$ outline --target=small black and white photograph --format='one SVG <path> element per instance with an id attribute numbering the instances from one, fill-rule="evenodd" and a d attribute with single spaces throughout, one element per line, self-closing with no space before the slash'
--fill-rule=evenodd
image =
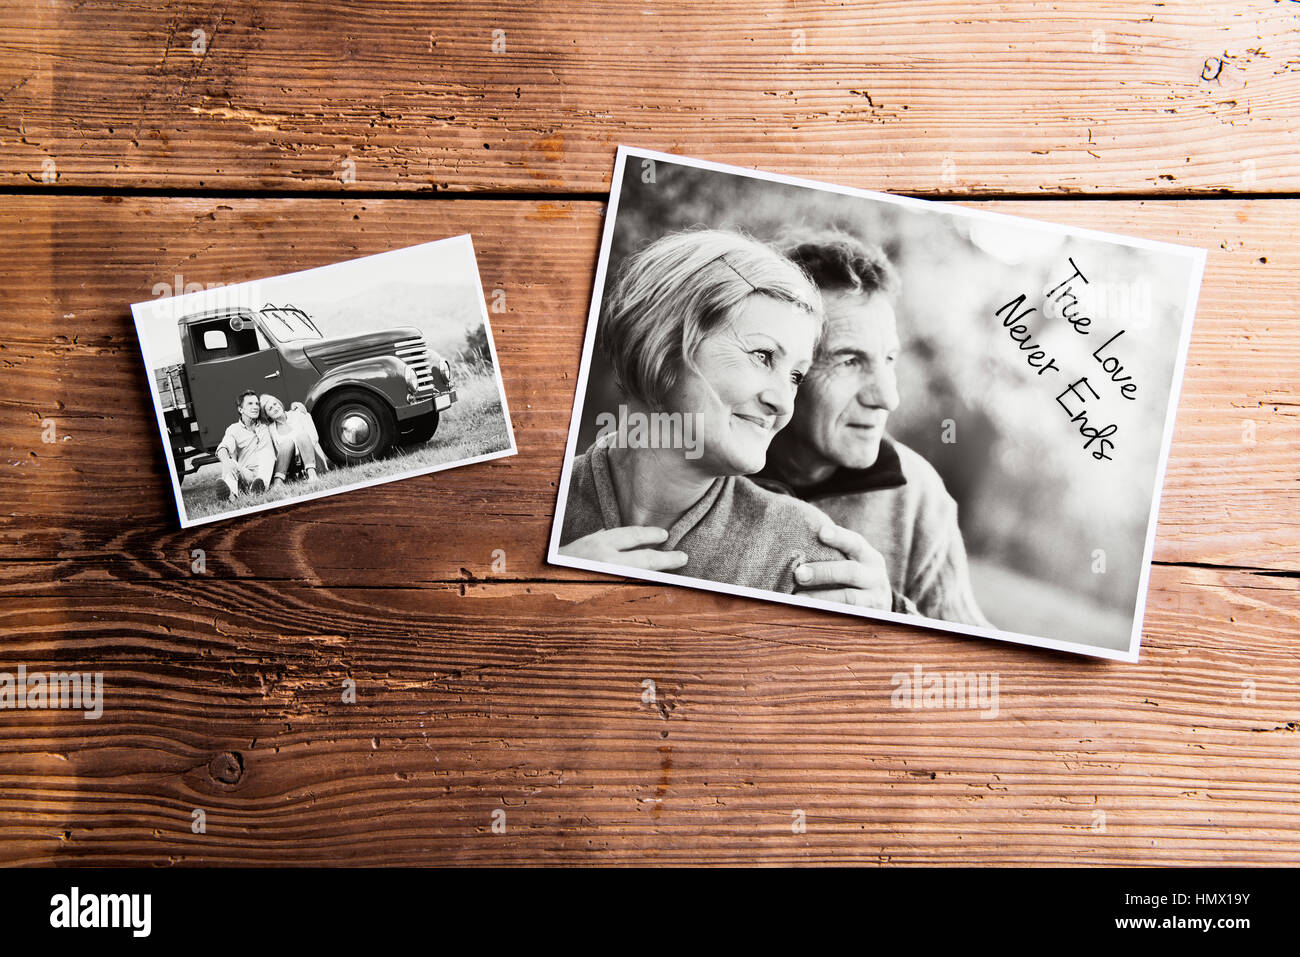
<path id="1" fill-rule="evenodd" d="M 516 450 L 505 394 L 470 237 L 464 235 L 272 278 L 203 288 L 131 305 L 182 528 L 514 454 Z"/>
<path id="2" fill-rule="evenodd" d="M 549 552 L 555 564 L 1126 661 L 1137 661 L 1161 486 L 1205 256 L 1201 249 L 1025 219 L 985 210 L 841 187 L 623 146 L 618 150 Z"/>

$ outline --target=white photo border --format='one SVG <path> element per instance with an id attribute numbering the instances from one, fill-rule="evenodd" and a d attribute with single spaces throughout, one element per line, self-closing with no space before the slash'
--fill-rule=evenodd
<path id="1" fill-rule="evenodd" d="M 947 203 L 895 195 L 621 145 L 617 149 L 582 354 L 547 559 L 552 564 L 577 569 L 831 611 L 863 618 L 937 629 L 943 631 L 1132 663 L 1138 661 L 1159 508 L 1194 319 L 1207 256 L 1204 249 L 1049 222 Z M 1151 504 L 1128 648 L 1115 649 L 896 612 L 861 608 L 795 594 L 786 594 L 651 570 L 634 569 L 560 554 L 559 547 L 595 342 L 626 163 L 630 159 L 651 160 L 894 204 L 901 207 L 928 210 L 945 209 L 956 215 L 1023 226 L 1029 224 L 1051 231 L 1187 257 L 1191 262 L 1192 270 L 1166 409 L 1162 440 L 1157 460 Z"/>
<path id="2" fill-rule="evenodd" d="M 154 307 L 160 299 L 132 304 L 132 314 L 162 444 L 181 528 L 186 529 L 264 511 L 288 507 L 305 502 L 473 464 L 516 455 L 517 447 L 499 360 L 488 315 L 471 234 L 465 233 L 438 240 L 395 249 L 285 274 L 243 281 L 247 283 L 264 283 L 291 277 L 302 277 L 312 273 L 393 253 L 464 242 L 467 246 L 479 293 L 476 298 L 493 362 L 496 382 L 509 441 L 508 448 L 451 462 L 393 473 L 344 486 L 320 490 L 261 504 L 194 519 L 187 515 L 174 460 L 157 382 L 145 349 L 145 332 L 141 324 L 141 313 L 135 307 Z M 245 283 L 229 284 L 237 287 Z"/>

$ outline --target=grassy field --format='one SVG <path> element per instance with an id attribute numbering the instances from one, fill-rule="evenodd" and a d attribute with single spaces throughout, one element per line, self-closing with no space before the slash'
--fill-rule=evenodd
<path id="1" fill-rule="evenodd" d="M 189 520 L 205 518 L 277 501 L 290 502 L 304 494 L 328 490 L 342 490 L 362 482 L 426 470 L 451 462 L 510 448 L 510 438 L 493 374 L 490 370 L 456 382 L 458 401 L 443 412 L 438 432 L 424 444 L 400 450 L 385 458 L 350 466 L 341 466 L 319 472 L 316 483 L 295 482 L 256 495 L 245 493 L 232 501 L 224 501 L 217 497 L 221 485 L 219 464 L 205 466 L 187 478 L 182 487 L 182 495 Z"/>

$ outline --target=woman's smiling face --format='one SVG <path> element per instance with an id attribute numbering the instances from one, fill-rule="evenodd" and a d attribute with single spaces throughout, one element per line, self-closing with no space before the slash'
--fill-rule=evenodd
<path id="1" fill-rule="evenodd" d="M 792 414 L 796 389 L 811 364 L 816 334 L 815 319 L 796 305 L 763 295 L 752 295 L 737 308 L 730 324 L 702 340 L 695 351 L 694 368 L 686 367 L 677 386 L 668 394 L 668 412 L 700 413 L 697 433 L 702 454 L 695 464 L 711 475 L 739 475 L 759 472 L 765 464 L 768 447 L 774 435 L 787 424 Z"/>

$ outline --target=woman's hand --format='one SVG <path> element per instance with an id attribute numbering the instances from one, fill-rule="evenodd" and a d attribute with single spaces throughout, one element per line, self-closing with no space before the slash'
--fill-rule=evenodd
<path id="1" fill-rule="evenodd" d="M 564 555 L 603 563 L 657 571 L 665 571 L 679 568 L 688 561 L 688 554 L 678 551 L 661 551 L 651 546 L 663 543 L 668 537 L 667 530 L 657 527 L 630 526 L 596 532 L 578 539 L 560 548 L 559 552 Z"/>
<path id="2" fill-rule="evenodd" d="M 825 544 L 839 550 L 848 556 L 847 560 L 804 563 L 795 570 L 797 592 L 823 600 L 882 610 L 892 610 L 892 590 L 883 556 L 854 531 L 829 523 L 820 530 L 819 539 Z"/>

